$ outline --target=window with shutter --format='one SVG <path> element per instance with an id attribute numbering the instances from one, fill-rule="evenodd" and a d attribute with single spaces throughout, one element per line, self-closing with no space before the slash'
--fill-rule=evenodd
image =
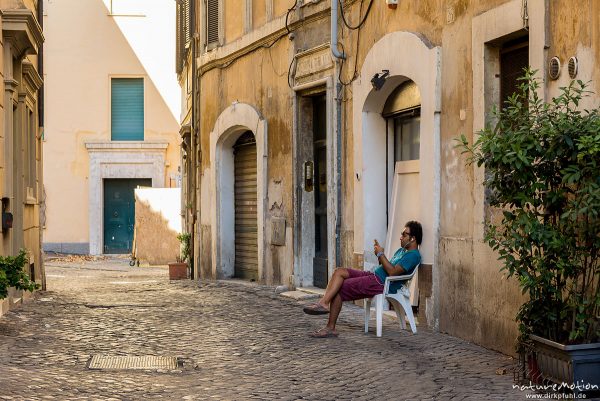
<path id="1" fill-rule="evenodd" d="M 176 4 L 176 72 L 180 73 L 183 69 L 185 62 L 187 51 L 190 47 L 192 37 L 191 14 L 192 10 L 191 5 L 191 0 L 178 0 Z"/>
<path id="2" fill-rule="evenodd" d="M 191 11 L 190 0 L 184 0 L 183 5 L 183 29 L 184 45 L 187 49 L 189 46 L 191 38 Z"/>
<path id="3" fill-rule="evenodd" d="M 524 75 L 524 70 L 529 64 L 528 56 L 529 52 L 527 37 L 505 43 L 500 50 L 500 105 L 505 108 L 505 103 L 517 90 L 522 81 L 518 80 Z"/>
<path id="4" fill-rule="evenodd" d="M 207 49 L 215 48 L 219 43 L 219 0 L 205 0 L 206 10 L 206 41 Z"/>
<path id="5" fill-rule="evenodd" d="M 125 141 L 144 140 L 144 91 L 143 78 L 111 78 L 111 139 Z"/>
<path id="6" fill-rule="evenodd" d="M 183 9 L 181 1 L 177 1 L 176 4 L 176 72 L 179 73 L 182 71 L 183 65 L 183 37 L 182 30 L 183 22 L 182 24 L 183 19 L 182 14 Z"/>

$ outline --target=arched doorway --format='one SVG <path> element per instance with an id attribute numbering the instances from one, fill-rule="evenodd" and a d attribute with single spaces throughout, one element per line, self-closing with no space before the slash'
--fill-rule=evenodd
<path id="1" fill-rule="evenodd" d="M 381 113 L 386 122 L 386 222 L 388 229 L 386 246 L 393 250 L 399 246 L 399 238 L 405 222 L 416 219 L 421 214 L 420 177 L 420 136 L 421 114 L 421 100 L 419 88 L 413 80 L 407 80 L 397 86 L 388 97 Z"/>
<path id="2" fill-rule="evenodd" d="M 254 134 L 250 131 L 246 131 L 237 140 L 233 146 L 234 162 L 234 199 L 235 221 L 234 231 L 235 239 L 234 273 L 235 277 L 256 281 L 258 277 L 258 248 L 257 203 L 257 161 L 256 140 Z"/>
<path id="3" fill-rule="evenodd" d="M 354 199 L 354 252 L 363 257 L 364 268 L 368 270 L 379 263 L 372 251 L 373 239 L 386 239 L 386 247 L 394 248 L 399 241 L 399 234 L 406 219 L 421 221 L 423 228 L 423 238 L 421 249 L 422 261 L 420 271 L 428 271 L 423 277 L 430 277 L 431 283 L 420 282 L 430 293 L 423 296 L 426 305 L 425 312 L 429 325 L 437 328 L 439 283 L 436 267 L 439 244 L 440 204 L 440 131 L 441 95 L 441 48 L 433 46 L 425 37 L 409 32 L 398 31 L 387 34 L 372 46 L 364 60 L 360 75 L 364 78 L 353 82 L 353 89 Z M 397 161 L 393 151 L 391 135 L 403 136 L 395 132 L 416 131 L 418 126 L 418 160 L 404 160 L 400 150 Z M 419 105 L 389 109 L 393 99 L 401 100 L 402 84 L 415 83 L 420 98 Z M 390 70 L 383 86 L 375 88 L 367 78 L 380 74 L 382 70 Z M 398 178 L 400 182 L 397 186 L 411 191 L 396 191 L 394 200 L 393 177 Z M 400 231 L 396 234 L 394 225 L 388 226 L 388 220 L 398 222 Z M 401 166 L 400 175 L 396 175 L 397 162 L 401 162 Z M 416 136 L 408 135 L 406 141 L 416 141 Z M 410 159 L 411 146 L 404 150 Z M 390 189 L 386 198 L 384 194 L 386 186 Z M 410 200 L 400 198 L 410 194 Z M 395 210 L 399 216 L 390 216 Z M 402 217 L 402 212 L 411 217 Z"/>
<path id="4" fill-rule="evenodd" d="M 254 148 L 256 191 L 256 243 L 256 277 L 259 282 L 265 281 L 264 262 L 265 236 L 264 230 L 266 210 L 267 170 L 267 123 L 254 107 L 247 104 L 235 102 L 220 114 L 210 135 L 210 148 L 211 166 L 203 173 L 209 178 L 203 182 L 203 191 L 208 194 L 204 201 L 208 203 L 209 213 L 203 214 L 201 222 L 211 226 L 211 240 L 210 255 L 212 262 L 210 274 L 216 278 L 230 278 L 236 276 L 235 262 L 236 258 L 236 221 L 235 204 L 236 178 L 235 144 L 250 141 L 250 134 L 254 139 L 254 145 L 247 145 Z M 246 139 L 240 139 L 246 134 Z"/>
<path id="5" fill-rule="evenodd" d="M 418 122 L 419 130 L 419 161 L 413 161 L 413 165 L 418 163 L 418 170 L 410 170 L 413 174 L 418 172 L 418 184 L 412 192 L 420 198 L 416 201 L 414 197 L 411 203 L 417 203 L 420 211 L 410 219 L 419 220 L 423 226 L 422 264 L 431 266 L 435 264 L 438 238 L 440 189 L 440 162 L 441 50 L 433 46 L 423 37 L 413 33 L 400 31 L 387 34 L 371 48 L 364 61 L 361 70 L 361 77 L 371 77 L 385 69 L 389 69 L 390 74 L 382 88 L 375 89 L 367 79 L 356 80 L 353 84 L 354 169 L 354 251 L 364 255 L 365 269 L 376 265 L 377 261 L 372 252 L 373 238 L 381 240 L 389 236 L 394 237 L 394 233 L 388 233 L 386 202 L 392 204 L 391 193 L 387 192 L 389 199 L 384 196 L 386 185 L 391 189 L 393 173 L 385 160 L 394 160 L 388 131 L 391 121 L 382 114 L 388 100 L 403 83 L 412 82 L 419 89 L 420 107 L 411 109 L 419 112 Z M 389 147 L 386 154 L 386 137 Z M 402 114 L 400 109 L 394 110 Z"/>

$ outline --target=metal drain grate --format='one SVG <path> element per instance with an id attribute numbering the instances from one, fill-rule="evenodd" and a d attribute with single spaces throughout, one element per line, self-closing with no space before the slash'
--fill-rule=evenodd
<path id="1" fill-rule="evenodd" d="M 118 356 L 94 355 L 91 359 L 88 365 L 89 369 L 126 370 L 174 370 L 178 368 L 177 357 L 153 356 Z"/>

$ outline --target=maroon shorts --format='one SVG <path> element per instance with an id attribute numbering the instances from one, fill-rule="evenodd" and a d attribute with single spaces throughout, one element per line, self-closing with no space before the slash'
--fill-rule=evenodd
<path id="1" fill-rule="evenodd" d="M 364 271 L 349 268 L 345 270 L 349 271 L 349 278 L 344 280 L 339 293 L 343 301 L 351 301 L 366 298 L 370 298 L 383 292 L 384 286 L 379 281 L 376 275 L 372 272 Z"/>

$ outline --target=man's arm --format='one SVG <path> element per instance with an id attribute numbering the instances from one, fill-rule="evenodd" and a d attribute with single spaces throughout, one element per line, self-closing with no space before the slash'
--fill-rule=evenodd
<path id="1" fill-rule="evenodd" d="M 395 276 L 402 275 L 407 273 L 405 269 L 399 264 L 395 265 L 392 265 L 385 255 L 382 254 L 378 259 L 380 264 L 381 264 L 384 269 L 389 276 Z"/>

